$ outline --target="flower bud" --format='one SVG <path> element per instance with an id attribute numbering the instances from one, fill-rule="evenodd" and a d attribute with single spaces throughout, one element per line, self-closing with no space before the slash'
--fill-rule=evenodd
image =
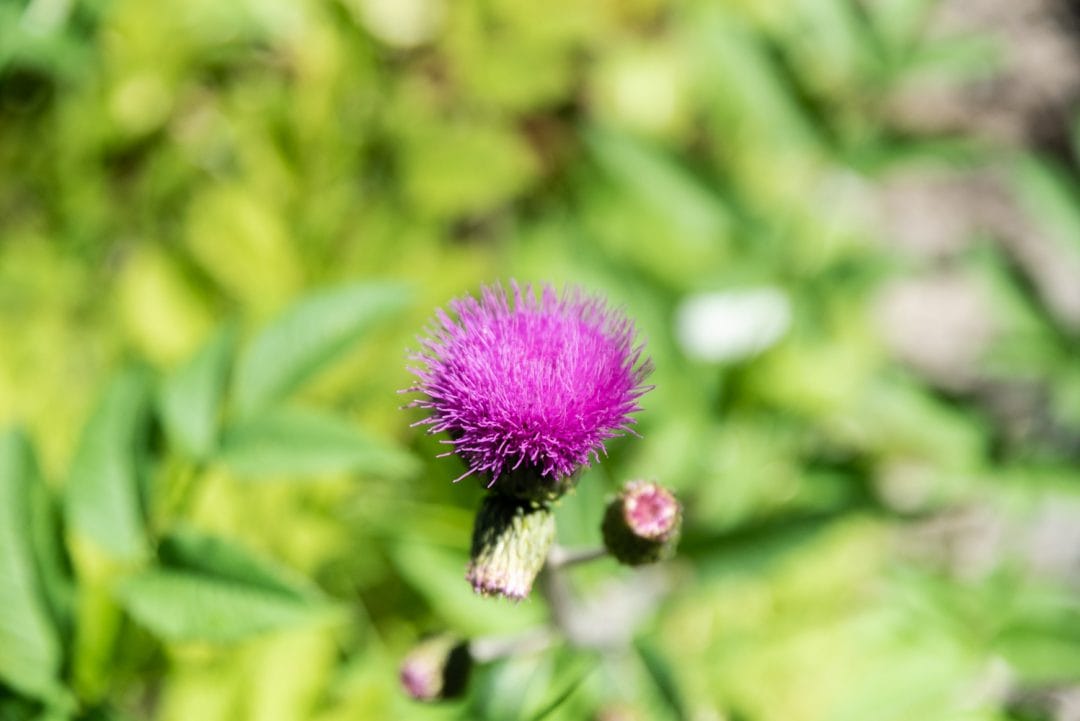
<path id="1" fill-rule="evenodd" d="M 415 700 L 427 702 L 457 698 L 462 695 L 466 687 L 472 664 L 472 660 L 466 641 L 449 634 L 441 634 L 423 640 L 412 649 L 402 662 L 400 669 L 400 681 L 405 691 Z"/>
<path id="2" fill-rule="evenodd" d="M 484 498 L 476 517 L 472 541 L 471 558 L 466 577 L 476 592 L 485 595 L 496 595 L 518 600 L 525 598 L 531 590 L 534 581 L 544 564 L 555 536 L 555 523 L 551 510 L 545 505 L 499 494 L 488 494 Z"/>
<path id="3" fill-rule="evenodd" d="M 602 525 L 602 530 L 605 546 L 610 554 L 622 564 L 634 566 L 656 562 L 671 555 L 678 540 L 682 517 L 681 506 L 670 491 L 656 483 L 644 481 L 634 481 L 626 484 L 621 492 L 607 507 Z"/>

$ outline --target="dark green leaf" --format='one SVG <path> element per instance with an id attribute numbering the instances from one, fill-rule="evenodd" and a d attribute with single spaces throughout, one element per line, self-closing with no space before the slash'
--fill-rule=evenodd
<path id="1" fill-rule="evenodd" d="M 412 457 L 389 442 L 366 434 L 347 421 L 337 417 L 311 411 L 280 409 L 253 419 L 240 422 L 226 429 L 219 458 L 236 475 L 251 478 L 305 477 L 355 472 L 361 472 L 390 477 L 406 477 L 415 471 L 416 463 Z"/>
<path id="2" fill-rule="evenodd" d="M 17 432 L 9 432 L 0 437 L 0 679 L 21 692 L 45 700 L 55 693 L 61 658 L 61 649 L 57 632 L 50 618 L 35 566 L 31 524 L 31 488 L 42 483 L 31 448 L 25 437 Z"/>
<path id="3" fill-rule="evenodd" d="M 203 459 L 212 453 L 217 443 L 219 416 L 232 354 L 235 333 L 228 327 L 215 334 L 191 360 L 172 374 L 164 383 L 159 402 L 163 424 L 172 441 L 193 457 Z"/>
<path id="4" fill-rule="evenodd" d="M 126 559 L 140 556 L 146 549 L 146 540 L 138 490 L 137 457 L 146 417 L 147 389 L 143 376 L 135 371 L 127 371 L 112 382 L 84 430 L 70 473 L 65 491 L 67 516 L 71 527 L 94 541 L 113 556 Z"/>
<path id="5" fill-rule="evenodd" d="M 343 286 L 306 297 L 289 308 L 273 323 L 258 335 L 241 358 L 237 367 L 234 398 L 238 415 L 247 417 L 291 393 L 339 357 L 375 323 L 386 318 L 402 308 L 408 299 L 405 287 L 395 283 L 363 283 Z"/>

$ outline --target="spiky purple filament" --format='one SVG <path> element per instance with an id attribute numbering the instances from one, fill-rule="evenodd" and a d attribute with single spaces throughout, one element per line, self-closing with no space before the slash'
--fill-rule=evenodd
<path id="1" fill-rule="evenodd" d="M 409 405 L 430 410 L 432 414 L 418 424 L 429 426 L 428 433 L 448 432 L 455 451 L 469 467 L 464 475 L 485 474 L 491 486 L 505 473 L 527 465 L 549 479 L 565 478 L 603 453 L 605 440 L 631 431 L 638 399 L 649 387 L 642 384 L 652 365 L 634 345 L 636 330 L 622 313 L 608 308 L 602 299 L 571 286 L 560 297 L 550 285 L 543 286 L 538 299 L 530 286 L 511 283 L 512 299 L 501 286 L 483 288 L 480 299 L 465 297 L 449 303 L 456 320 L 440 309 L 420 351 L 410 359 L 423 365 L 409 368 L 420 382 L 409 389 L 425 396 Z"/>

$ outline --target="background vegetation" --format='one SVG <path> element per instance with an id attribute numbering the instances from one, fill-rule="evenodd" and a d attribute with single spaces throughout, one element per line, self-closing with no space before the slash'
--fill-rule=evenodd
<path id="1" fill-rule="evenodd" d="M 1080 88 L 1075 9 L 1049 0 L 549 0 L 543 4 L 500 0 L 0 0 L 0 421 L 10 428 L 0 443 L 0 719 L 674 719 L 752 721 L 1074 718 L 1080 695 L 1080 362 L 1080 204 L 1075 107 Z M 590 612 L 623 620 L 596 648 L 558 647 L 485 666 L 465 700 L 432 709 L 405 700 L 396 683 L 398 660 L 423 632 L 448 628 L 473 636 L 515 632 L 545 620 L 543 599 L 513 605 L 474 597 L 462 577 L 477 488 L 448 482 L 461 473 L 401 410 L 405 351 L 437 306 L 486 282 L 508 278 L 582 284 L 606 293 L 639 321 L 657 368 L 636 438 L 618 440 L 557 511 L 562 544 L 595 544 L 604 497 L 628 478 L 650 477 L 676 488 L 687 506 L 680 556 L 660 569 L 628 573 L 608 561 L 574 572 L 578 591 L 599 599 Z"/>

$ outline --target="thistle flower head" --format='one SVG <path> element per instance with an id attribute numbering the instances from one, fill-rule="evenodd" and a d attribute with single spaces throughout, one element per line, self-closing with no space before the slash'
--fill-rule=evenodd
<path id="1" fill-rule="evenodd" d="M 483 288 L 480 298 L 464 297 L 449 303 L 450 313 L 440 310 L 410 369 L 419 380 L 410 390 L 425 396 L 410 405 L 431 411 L 423 422 L 431 433 L 447 432 L 455 451 L 468 466 L 464 476 L 480 474 L 490 488 L 504 478 L 508 488 L 535 483 L 556 486 L 603 453 L 605 440 L 630 431 L 638 399 L 649 387 L 642 384 L 652 365 L 635 345 L 635 325 L 620 312 L 609 308 L 602 299 L 571 286 L 560 295 L 546 284 L 537 296 L 531 287 L 512 283 L 509 295 L 501 286 Z"/>

